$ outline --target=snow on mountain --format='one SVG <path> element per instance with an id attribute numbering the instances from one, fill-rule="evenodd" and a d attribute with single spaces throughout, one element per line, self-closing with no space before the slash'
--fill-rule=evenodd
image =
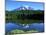
<path id="1" fill-rule="evenodd" d="M 32 8 L 28 6 L 22 6 L 16 9 L 17 10 L 32 10 Z"/>

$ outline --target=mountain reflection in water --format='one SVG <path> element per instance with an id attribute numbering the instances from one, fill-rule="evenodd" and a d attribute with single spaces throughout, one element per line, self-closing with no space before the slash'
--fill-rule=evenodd
<path id="1" fill-rule="evenodd" d="M 39 32 L 43 32 L 44 30 L 44 24 L 42 23 L 35 23 L 22 26 L 23 25 L 19 25 L 15 23 L 6 23 L 5 28 L 6 26 L 6 32 L 13 31 L 11 30 L 17 29 L 26 30 L 30 30 L 35 29 L 39 31 Z"/>

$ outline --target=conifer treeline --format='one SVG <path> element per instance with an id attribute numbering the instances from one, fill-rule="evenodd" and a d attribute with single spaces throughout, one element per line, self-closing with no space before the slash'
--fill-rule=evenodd
<path id="1" fill-rule="evenodd" d="M 7 20 L 14 20 L 19 19 L 26 20 L 24 19 L 31 20 L 43 20 L 44 22 L 44 11 L 42 10 L 15 10 L 13 11 L 5 11 L 6 15 L 5 13 L 6 19 Z"/>

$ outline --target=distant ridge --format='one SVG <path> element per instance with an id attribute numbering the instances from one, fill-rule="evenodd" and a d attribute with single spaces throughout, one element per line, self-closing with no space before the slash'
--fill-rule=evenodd
<path id="1" fill-rule="evenodd" d="M 32 10 L 34 8 L 32 8 L 28 6 L 29 7 L 23 6 L 20 7 L 15 10 Z"/>

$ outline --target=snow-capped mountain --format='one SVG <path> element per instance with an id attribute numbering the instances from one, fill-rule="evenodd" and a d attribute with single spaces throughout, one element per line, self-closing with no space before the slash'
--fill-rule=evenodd
<path id="1" fill-rule="evenodd" d="M 32 10 L 32 8 L 30 7 L 22 6 L 16 9 L 17 10 Z"/>

